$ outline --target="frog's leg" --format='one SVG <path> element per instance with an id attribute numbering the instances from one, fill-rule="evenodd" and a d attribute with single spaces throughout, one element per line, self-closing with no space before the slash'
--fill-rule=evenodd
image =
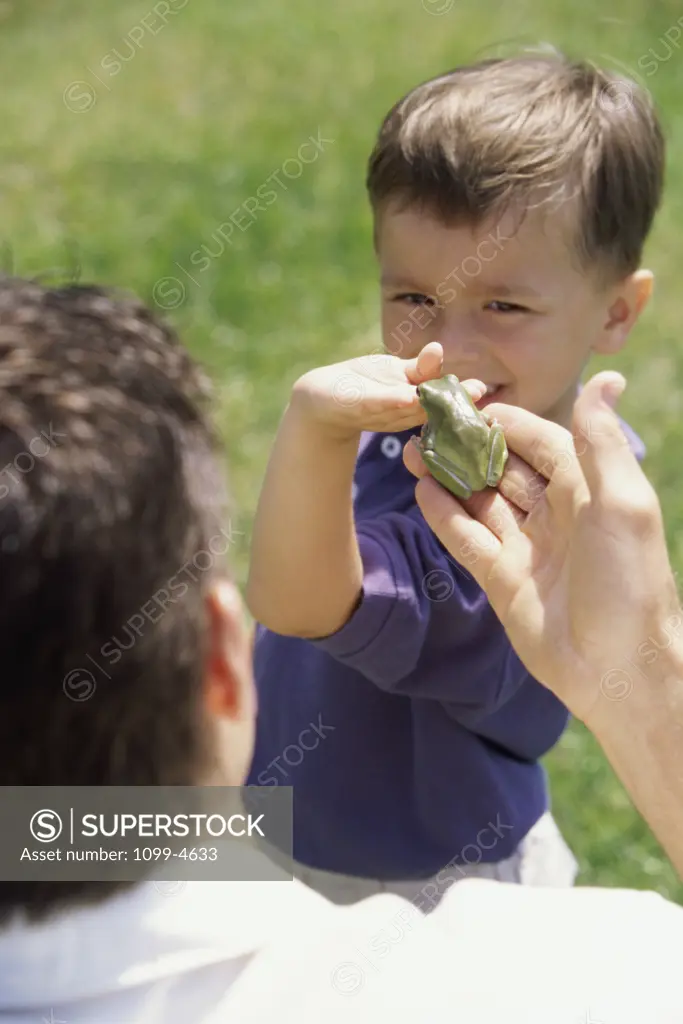
<path id="1" fill-rule="evenodd" d="M 491 431 L 489 443 L 489 459 L 486 478 L 487 485 L 491 487 L 495 487 L 501 479 L 505 465 L 508 456 L 508 452 L 503 429 L 494 419 L 491 425 Z"/>
<path id="2" fill-rule="evenodd" d="M 427 451 L 422 454 L 424 460 L 434 478 L 451 493 L 460 498 L 466 499 L 472 496 L 472 489 L 466 481 L 455 473 L 452 465 L 437 454 L 431 451 Z"/>

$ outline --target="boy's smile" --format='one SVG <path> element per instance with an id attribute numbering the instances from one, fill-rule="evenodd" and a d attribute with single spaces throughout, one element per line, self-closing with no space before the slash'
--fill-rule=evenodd
<path id="1" fill-rule="evenodd" d="M 571 202 L 560 208 L 530 210 L 521 224 L 511 211 L 480 226 L 447 226 L 430 213 L 388 205 L 377 217 L 377 245 L 381 274 L 383 339 L 387 350 L 405 359 L 415 356 L 428 341 L 438 340 L 444 348 L 444 372 L 482 380 L 492 391 L 478 406 L 495 400 L 518 405 L 568 427 L 582 371 L 592 352 L 613 353 L 619 351 L 650 293 L 652 274 L 642 270 L 615 284 L 606 284 L 596 269 L 582 269 L 572 248 Z"/>

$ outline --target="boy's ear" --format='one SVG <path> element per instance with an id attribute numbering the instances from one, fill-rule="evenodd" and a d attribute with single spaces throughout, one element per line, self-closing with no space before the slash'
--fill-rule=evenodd
<path id="1" fill-rule="evenodd" d="M 628 276 L 613 291 L 603 329 L 593 351 L 603 354 L 614 354 L 622 349 L 630 332 L 648 301 L 653 291 L 654 276 L 651 271 L 642 269 Z"/>

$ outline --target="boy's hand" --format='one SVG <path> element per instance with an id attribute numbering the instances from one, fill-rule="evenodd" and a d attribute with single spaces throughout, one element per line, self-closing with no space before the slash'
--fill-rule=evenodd
<path id="1" fill-rule="evenodd" d="M 292 399 L 317 423 L 342 439 L 352 439 L 362 431 L 397 432 L 409 429 L 426 421 L 426 415 L 419 401 L 416 390 L 418 383 L 441 376 L 443 363 L 443 349 L 439 342 L 429 342 L 414 359 L 404 359 L 388 354 L 376 354 L 360 357 L 309 371 L 295 383 Z M 467 389 L 475 401 L 484 393 L 484 385 L 477 381 L 467 381 Z"/>
<path id="2" fill-rule="evenodd" d="M 247 603 L 255 619 L 278 634 L 318 639 L 336 632 L 346 623 L 358 605 L 362 590 L 364 569 L 355 528 L 352 483 L 361 431 L 398 432 L 426 421 L 415 389 L 419 383 L 442 375 L 443 351 L 439 342 L 427 344 L 415 359 L 404 360 L 392 355 L 370 355 L 310 371 L 296 382 L 288 407 L 282 419 L 268 465 L 253 529 Z M 485 386 L 479 381 L 464 382 L 475 401 L 485 393 Z"/>

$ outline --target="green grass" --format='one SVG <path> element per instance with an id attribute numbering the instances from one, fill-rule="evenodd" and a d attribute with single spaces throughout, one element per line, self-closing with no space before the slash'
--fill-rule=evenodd
<path id="1" fill-rule="evenodd" d="M 421 79 L 509 44 L 544 42 L 639 73 L 660 104 L 670 139 L 667 198 L 646 255 L 659 280 L 655 298 L 625 353 L 612 363 L 631 378 L 621 410 L 649 445 L 648 471 L 663 502 L 674 565 L 683 564 L 683 511 L 680 452 L 683 445 L 683 352 L 677 275 L 683 262 L 683 111 L 683 52 L 676 51 L 648 77 L 643 59 L 651 46 L 665 54 L 660 38 L 681 14 L 675 0 L 621 0 L 608 12 L 593 0 L 458 1 L 441 17 L 428 12 L 419 0 L 347 0 L 336 6 L 308 0 L 191 0 L 166 20 L 147 18 L 148 29 L 137 30 L 155 1 L 93 4 L 84 0 L 19 0 L 0 4 L 0 57 L 5 85 L 0 94 L 0 234 L 16 272 L 29 275 L 78 261 L 83 277 L 134 289 L 151 302 L 157 281 L 173 276 L 183 283 L 183 301 L 169 312 L 193 351 L 212 370 L 220 395 L 220 417 L 242 532 L 236 563 L 240 581 L 244 581 L 250 523 L 267 454 L 292 381 L 303 369 L 359 350 L 359 339 L 376 329 L 377 291 L 363 181 L 365 161 L 380 119 L 394 100 Z M 680 901 L 683 888 L 587 732 L 574 725 L 549 759 L 556 815 L 581 862 L 583 883 L 650 887 Z M 220 225 L 317 131 L 332 141 L 297 179 L 277 189 L 277 198 L 199 275 L 190 258 Z M 129 31 L 141 44 L 114 75 L 116 54 L 130 54 Z M 432 12 L 448 5 L 434 0 Z"/>

